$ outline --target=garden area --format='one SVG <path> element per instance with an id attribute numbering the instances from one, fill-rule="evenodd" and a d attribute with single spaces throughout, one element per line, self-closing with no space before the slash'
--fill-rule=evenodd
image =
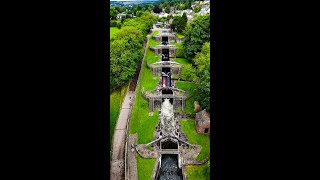
<path id="1" fill-rule="evenodd" d="M 195 121 L 193 120 L 180 120 L 181 126 L 183 131 L 186 135 L 189 142 L 189 143 L 194 144 L 201 145 L 201 151 L 197 157 L 196 160 L 200 161 L 205 159 L 206 157 L 210 155 L 210 135 L 204 134 L 199 134 L 196 132 Z"/>
<path id="2" fill-rule="evenodd" d="M 210 178 L 210 159 L 208 162 L 202 165 L 198 165 L 186 166 L 187 179 L 191 179 L 204 180 L 209 180 Z"/>

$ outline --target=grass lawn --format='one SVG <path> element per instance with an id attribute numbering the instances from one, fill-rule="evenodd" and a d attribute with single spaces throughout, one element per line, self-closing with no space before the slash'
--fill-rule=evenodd
<path id="1" fill-rule="evenodd" d="M 151 38 L 149 40 L 149 46 L 153 47 L 161 44 L 161 42 L 157 42 L 155 39 Z"/>
<path id="2" fill-rule="evenodd" d="M 143 158 L 138 155 L 137 156 L 137 160 L 138 168 L 137 166 L 138 174 L 138 179 L 141 180 L 150 180 L 152 175 L 152 171 L 153 171 L 156 160 L 157 159 L 147 159 Z"/>
<path id="3" fill-rule="evenodd" d="M 195 116 L 194 107 L 194 101 L 196 100 L 194 96 L 195 96 L 196 92 L 196 87 L 197 87 L 195 83 L 193 82 L 180 81 L 176 81 L 176 84 L 177 88 L 187 91 L 188 95 L 188 99 L 186 101 L 186 107 L 185 111 L 188 116 Z"/>
<path id="4" fill-rule="evenodd" d="M 145 60 L 142 69 L 140 80 L 138 87 L 137 93 L 133 108 L 132 115 L 130 122 L 130 134 L 134 134 L 137 133 L 138 135 L 138 144 L 144 144 L 148 143 L 153 140 L 153 133 L 158 122 L 158 111 L 154 111 L 154 115 L 153 116 L 149 116 L 149 103 L 144 99 L 143 98 L 141 92 L 143 86 L 145 91 L 152 90 L 157 87 L 156 86 L 160 79 L 159 78 L 153 79 L 153 75 L 152 70 L 148 69 L 146 64 L 147 62 L 145 58 Z"/>
<path id="5" fill-rule="evenodd" d="M 177 46 L 176 55 L 176 57 L 183 58 L 184 56 L 183 47 L 182 43 L 170 43 L 173 45 Z"/>
<path id="6" fill-rule="evenodd" d="M 128 84 L 128 83 L 122 87 L 118 89 L 113 91 L 110 95 L 110 144 L 112 147 L 112 141 L 114 133 L 114 131 L 117 121 L 120 111 L 120 109 L 122 105 L 123 100 L 127 90 Z M 110 149 L 112 149 L 111 147 Z"/>
<path id="7" fill-rule="evenodd" d="M 174 61 L 181 64 L 182 66 L 182 67 L 188 64 L 192 64 L 190 63 L 184 58 L 175 58 Z"/>
<path id="8" fill-rule="evenodd" d="M 204 180 L 209 180 L 210 178 L 210 159 L 208 162 L 202 165 L 198 165 L 186 166 L 187 179 L 191 179 Z"/>
<path id="9" fill-rule="evenodd" d="M 151 64 L 156 62 L 162 57 L 158 56 L 155 56 L 155 53 L 154 52 L 149 49 L 151 48 L 147 48 L 146 56 L 146 60 L 148 64 Z M 151 73 L 151 78 L 153 76 Z"/>
<path id="10" fill-rule="evenodd" d="M 147 68 L 147 59 L 145 59 L 141 71 L 141 75 L 136 97 L 134 104 L 131 118 L 130 123 L 130 134 L 138 134 L 137 139 L 138 137 L 137 144 L 145 144 L 151 142 L 153 139 L 153 134 L 156 126 L 158 122 L 158 111 L 154 111 L 154 115 L 149 117 L 149 103 L 141 96 L 142 87 L 144 87 L 145 91 L 151 90 L 155 88 L 157 84 L 160 79 L 159 78 L 153 79 L 153 75 L 152 70 Z M 150 180 L 155 163 L 156 159 L 147 159 L 137 156 L 137 160 L 138 178 L 140 180 Z M 152 57 L 150 54 L 150 58 Z"/>
<path id="11" fill-rule="evenodd" d="M 196 144 L 201 145 L 202 148 L 200 153 L 197 157 L 196 160 L 200 160 L 199 161 L 203 160 L 208 156 L 210 155 L 210 135 L 203 134 L 199 134 L 196 132 L 195 121 L 193 120 L 181 120 L 180 123 L 181 123 L 182 131 L 186 134 L 188 141 L 192 144 Z"/>
<path id="12" fill-rule="evenodd" d="M 184 35 L 177 33 L 177 38 L 180 38 L 178 39 L 183 38 L 184 38 Z"/>
<path id="13" fill-rule="evenodd" d="M 110 27 L 110 39 L 115 36 L 115 34 L 120 30 L 116 27 Z"/>
<path id="14" fill-rule="evenodd" d="M 159 34 L 159 31 L 154 31 L 153 37 Z"/>

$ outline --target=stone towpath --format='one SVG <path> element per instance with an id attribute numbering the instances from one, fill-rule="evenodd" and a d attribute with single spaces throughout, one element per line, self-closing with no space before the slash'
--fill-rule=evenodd
<path id="1" fill-rule="evenodd" d="M 131 109 L 131 103 L 134 93 L 134 91 L 127 91 L 127 93 L 124 99 L 120 113 L 118 119 L 115 129 L 113 138 L 112 155 L 111 170 L 110 179 L 115 180 L 121 180 L 125 179 L 124 177 L 124 173 L 125 157 L 124 159 L 125 151 L 126 133 L 127 123 Z"/>

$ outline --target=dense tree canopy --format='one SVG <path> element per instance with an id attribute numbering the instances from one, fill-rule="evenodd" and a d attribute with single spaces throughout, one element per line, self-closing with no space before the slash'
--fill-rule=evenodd
<path id="1" fill-rule="evenodd" d="M 188 24 L 185 30 L 184 37 L 183 45 L 184 49 L 185 58 L 191 61 L 195 56 L 197 52 L 200 52 L 202 47 L 204 43 L 210 41 L 210 15 L 208 14 L 204 16 L 199 16 L 197 17 L 192 21 Z"/>
<path id="2" fill-rule="evenodd" d="M 161 13 L 162 11 L 162 9 L 158 6 L 160 5 L 155 5 L 153 9 L 153 12 L 156 13 Z"/>
<path id="3" fill-rule="evenodd" d="M 175 31 L 179 33 L 183 33 L 184 29 L 185 30 L 187 23 L 187 17 L 185 12 L 183 15 L 184 16 L 177 16 L 173 17 L 173 22 L 172 20 L 171 28 Z"/>
<path id="4" fill-rule="evenodd" d="M 137 63 L 143 58 L 143 44 L 145 40 L 147 32 L 149 32 L 157 18 L 148 12 L 143 12 L 139 18 L 125 19 L 120 30 L 119 30 L 111 40 L 110 45 L 110 89 L 111 91 L 121 86 L 133 77 L 137 67 Z"/>
<path id="5" fill-rule="evenodd" d="M 115 20 L 118 13 L 119 15 L 119 12 L 113 7 L 111 7 L 110 10 L 110 16 L 112 20 Z"/>
<path id="6" fill-rule="evenodd" d="M 143 55 L 143 51 L 142 47 L 143 47 L 144 38 L 141 31 L 135 27 L 127 26 L 129 27 L 123 27 L 115 36 L 115 38 L 111 39 L 110 50 L 110 90 L 116 89 L 132 78 L 135 72 L 137 67 L 137 63 L 142 59 Z"/>
<path id="7" fill-rule="evenodd" d="M 198 89 L 198 98 L 201 106 L 206 108 L 209 112 L 210 108 L 210 42 L 206 42 L 203 46 L 201 50 L 201 52 L 197 53 L 196 57 L 194 58 L 194 62 L 196 66 L 196 83 L 198 83 L 199 84 Z"/>
<path id="8" fill-rule="evenodd" d="M 168 13 L 170 13 L 170 7 L 169 6 L 165 8 L 165 12 Z"/>

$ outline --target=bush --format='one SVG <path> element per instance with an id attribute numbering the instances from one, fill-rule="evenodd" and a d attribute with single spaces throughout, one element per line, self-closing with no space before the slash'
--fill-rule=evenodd
<path id="1" fill-rule="evenodd" d="M 110 23 L 110 27 L 117 27 L 117 21 L 115 20 L 111 20 Z"/>
<path id="2" fill-rule="evenodd" d="M 200 12 L 201 9 L 197 7 L 198 8 L 194 8 L 193 11 L 196 13 Z"/>
<path id="3" fill-rule="evenodd" d="M 121 29 L 121 25 L 122 26 L 120 22 L 118 23 L 117 24 L 117 28 L 120 29 Z"/>
<path id="4" fill-rule="evenodd" d="M 176 57 L 179 58 L 184 58 L 184 54 L 183 49 L 177 49 L 176 52 Z"/>

